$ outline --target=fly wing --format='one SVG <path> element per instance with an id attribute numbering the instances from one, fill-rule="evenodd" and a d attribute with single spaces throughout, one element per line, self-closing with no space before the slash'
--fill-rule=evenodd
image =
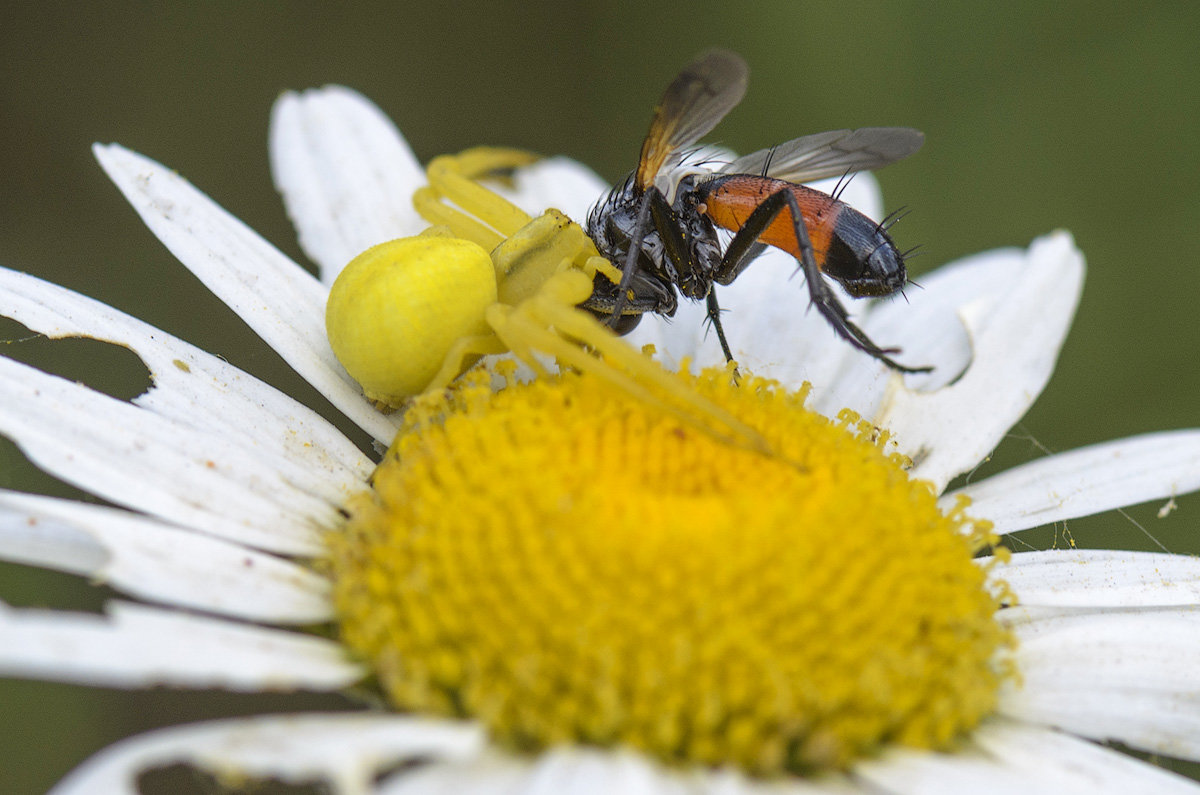
<path id="1" fill-rule="evenodd" d="M 721 169 L 721 173 L 762 175 L 796 183 L 801 183 L 866 170 L 876 169 L 902 159 L 916 152 L 923 144 L 924 134 L 914 129 L 899 127 L 871 127 L 854 130 L 838 130 L 801 137 L 768 149 L 761 150 L 737 159 Z"/>
<path id="2" fill-rule="evenodd" d="M 714 50 L 703 54 L 682 70 L 667 88 L 655 111 L 649 132 L 642 147 L 634 184 L 640 192 L 648 187 L 667 161 L 681 149 L 691 146 L 712 129 L 744 96 L 748 80 L 748 67 L 740 56 L 725 50 Z"/>

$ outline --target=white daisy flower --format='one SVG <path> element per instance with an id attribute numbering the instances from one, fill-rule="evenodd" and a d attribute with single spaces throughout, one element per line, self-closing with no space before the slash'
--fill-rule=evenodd
<path id="1" fill-rule="evenodd" d="M 732 343 L 743 366 L 793 389 L 812 381 L 808 404 L 838 422 L 802 410 L 802 396 L 765 384 L 738 391 L 708 375 L 696 383 L 715 401 L 752 400 L 780 458 L 728 450 L 593 389 L 568 392 L 570 378 L 500 391 L 468 390 L 432 410 L 455 415 L 442 423 L 417 410 L 404 419 L 374 411 L 332 356 L 322 322 L 327 287 L 342 266 L 372 244 L 421 231 L 410 198 L 424 175 L 397 130 L 371 103 L 343 87 L 282 96 L 272 117 L 271 164 L 305 250 L 321 270 L 317 280 L 169 169 L 116 145 L 95 147 L 101 165 L 164 244 L 345 415 L 383 445 L 404 432 L 381 467 L 311 410 L 218 358 L 102 304 L 17 271 L 0 270 L 0 311 L 42 335 L 100 338 L 136 351 L 153 375 L 152 389 L 126 403 L 0 356 L 0 428 L 36 465 L 118 507 L 0 491 L 0 558 L 91 577 L 129 595 L 99 616 L 7 607 L 0 614 L 0 674 L 118 687 L 217 687 L 240 691 L 340 691 L 372 674 L 395 711 L 276 715 L 175 727 L 128 739 L 91 758 L 57 786 L 56 793 L 134 792 L 140 771 L 181 761 L 219 775 L 327 782 L 337 792 L 1063 792 L 1200 791 L 1196 784 L 1097 743 L 1116 742 L 1149 753 L 1199 760 L 1200 561 L 1170 554 L 1069 550 L 1014 554 L 999 574 L 1021 601 L 1017 607 L 970 552 L 993 537 L 960 506 L 1005 533 L 1200 489 L 1200 430 L 1150 434 L 1047 457 L 944 494 L 948 482 L 980 461 L 1029 407 L 1048 380 L 1077 303 L 1085 264 L 1067 233 L 1053 233 L 1025 249 L 990 252 L 936 271 L 904 302 L 863 309 L 861 325 L 876 341 L 903 346 L 906 363 L 937 365 L 932 374 L 899 377 L 839 341 L 806 306 L 790 261 L 763 259 L 722 293 Z M 553 205 L 580 219 L 605 188 L 591 172 L 563 159 L 520 170 L 512 197 L 533 213 Z M 637 332 L 670 362 L 716 363 L 719 353 L 689 306 L 669 324 L 649 318 Z M 867 175 L 854 180 L 850 202 L 878 218 L 879 196 Z M 932 489 L 901 475 L 889 437 Z M 336 640 L 300 629 L 337 621 Z M 547 514 L 570 517 L 549 529 Z"/>

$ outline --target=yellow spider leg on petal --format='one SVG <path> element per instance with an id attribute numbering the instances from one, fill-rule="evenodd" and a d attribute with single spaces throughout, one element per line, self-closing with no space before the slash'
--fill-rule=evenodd
<path id="1" fill-rule="evenodd" d="M 422 187 L 413 194 L 413 204 L 418 213 L 429 223 L 449 228 L 455 237 L 471 241 L 489 252 L 504 241 L 504 237 L 468 215 L 444 203 L 437 191 L 430 187 Z"/>
<path id="2" fill-rule="evenodd" d="M 541 160 L 541 156 L 524 150 L 502 147 L 479 146 L 467 149 L 455 155 L 446 157 L 452 158 L 454 170 L 462 176 L 472 179 L 477 179 L 483 177 L 501 175 L 535 163 Z"/>
<path id="3" fill-rule="evenodd" d="M 476 177 L 486 176 L 486 171 L 481 173 L 472 167 L 471 154 L 475 149 L 456 156 L 439 156 L 428 164 L 426 171 L 430 187 L 470 214 L 484 221 L 506 237 L 510 236 L 532 220 L 529 215 L 512 203 L 475 181 Z"/>

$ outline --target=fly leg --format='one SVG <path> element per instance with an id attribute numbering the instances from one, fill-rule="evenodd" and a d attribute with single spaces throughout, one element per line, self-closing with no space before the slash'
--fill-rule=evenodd
<path id="1" fill-rule="evenodd" d="M 733 356 L 720 320 L 720 310 L 716 296 L 715 290 L 710 290 L 706 299 L 707 313 L 707 318 L 712 327 L 715 331 L 725 358 L 726 362 L 733 362 Z"/>
<path id="2" fill-rule="evenodd" d="M 737 277 L 760 251 L 758 239 L 784 209 L 789 209 L 800 255 L 799 262 L 806 279 L 811 303 L 830 324 L 838 335 L 855 347 L 898 371 L 909 373 L 930 371 L 930 367 L 912 368 L 899 364 L 888 355 L 900 352 L 897 348 L 880 348 L 852 321 L 831 287 L 825 280 L 815 260 L 813 249 L 798 203 L 793 193 L 785 188 L 773 194 L 756 207 L 730 242 L 715 280 L 719 284 L 729 284 Z"/>
<path id="3" fill-rule="evenodd" d="M 622 268 L 622 276 L 618 286 L 616 298 L 608 324 L 611 329 L 616 327 L 628 302 L 629 290 L 637 268 L 640 251 L 651 221 L 651 202 L 656 193 L 661 201 L 666 201 L 656 188 L 651 187 L 643 196 L 639 203 L 633 233 L 626 258 Z"/>

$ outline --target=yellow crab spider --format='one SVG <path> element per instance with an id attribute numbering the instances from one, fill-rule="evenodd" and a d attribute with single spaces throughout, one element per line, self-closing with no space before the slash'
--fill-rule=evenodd
<path id="1" fill-rule="evenodd" d="M 339 360 L 377 405 L 394 408 L 423 393 L 444 388 L 483 355 L 510 352 L 541 375 L 546 371 L 534 352 L 551 355 L 562 365 L 590 372 L 639 399 L 659 405 L 687 423 L 741 446 L 770 452 L 760 435 L 623 341 L 589 313 L 576 307 L 591 295 L 595 275 L 600 272 L 617 284 L 621 272 L 602 257 L 582 228 L 556 209 L 534 218 L 476 180 L 531 164 L 537 157 L 514 149 L 479 148 L 434 159 L 427 168 L 428 186 L 417 191 L 413 201 L 419 213 L 434 226 L 421 235 L 382 243 L 357 256 L 344 270 L 332 287 L 325 314 L 330 342 Z"/>

